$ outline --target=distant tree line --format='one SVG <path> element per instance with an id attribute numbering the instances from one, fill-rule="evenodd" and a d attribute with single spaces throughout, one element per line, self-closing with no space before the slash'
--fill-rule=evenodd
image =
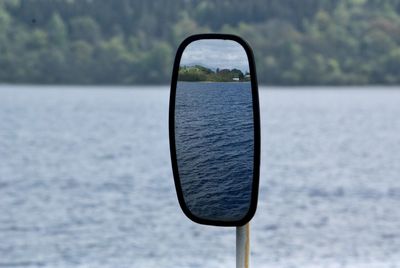
<path id="1" fill-rule="evenodd" d="M 179 68 L 178 79 L 179 81 L 196 82 L 204 81 L 211 82 L 243 82 L 250 81 L 250 75 L 247 71 L 245 74 L 240 70 L 235 68 L 231 69 L 222 69 L 216 68 L 215 71 L 209 68 L 199 65 L 195 65 L 193 66 L 182 66 Z"/>
<path id="2" fill-rule="evenodd" d="M 259 81 L 264 84 L 290 85 L 400 84 L 400 0 L 234 0 L 230 1 L 222 0 L 201 1 L 197 0 L 161 0 L 155 1 L 125 0 L 0 0 L 0 83 L 52 83 L 75 84 L 146 84 L 169 83 L 174 53 L 179 43 L 188 35 L 207 32 L 220 32 L 236 34 L 245 38 L 254 49 Z"/>

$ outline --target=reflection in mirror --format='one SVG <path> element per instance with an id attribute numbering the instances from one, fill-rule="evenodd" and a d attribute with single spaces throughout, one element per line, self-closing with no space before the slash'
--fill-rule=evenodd
<path id="1" fill-rule="evenodd" d="M 242 46 L 234 40 L 205 39 L 192 42 L 185 49 L 182 55 L 179 69 L 175 103 L 175 135 L 176 155 L 179 175 L 183 197 L 186 206 L 193 215 L 204 220 L 231 222 L 243 219 L 249 211 L 251 203 L 254 159 L 254 125 L 252 92 L 247 54 Z"/>

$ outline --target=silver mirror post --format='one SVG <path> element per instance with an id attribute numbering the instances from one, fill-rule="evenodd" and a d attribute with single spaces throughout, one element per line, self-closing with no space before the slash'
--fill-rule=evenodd
<path id="1" fill-rule="evenodd" d="M 236 227 L 236 268 L 248 268 L 249 266 L 250 250 L 250 222 L 245 225 Z"/>

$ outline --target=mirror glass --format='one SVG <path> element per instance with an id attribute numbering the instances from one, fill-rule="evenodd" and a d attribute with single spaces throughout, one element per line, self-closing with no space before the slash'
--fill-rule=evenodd
<path id="1" fill-rule="evenodd" d="M 251 203 L 254 159 L 254 127 L 252 90 L 251 86 L 249 62 L 246 51 L 238 42 L 231 40 L 209 39 L 203 39 L 191 42 L 182 53 L 179 69 L 175 100 L 175 135 L 176 157 L 181 188 L 185 205 L 192 215 L 205 220 L 230 222 L 242 220 L 249 211 Z"/>

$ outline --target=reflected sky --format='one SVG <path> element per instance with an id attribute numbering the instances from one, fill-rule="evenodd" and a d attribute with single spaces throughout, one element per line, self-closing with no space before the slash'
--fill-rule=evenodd
<path id="1" fill-rule="evenodd" d="M 248 61 L 246 53 L 243 47 L 235 41 L 229 40 L 219 40 L 207 39 L 205 40 L 200 40 L 192 42 L 186 47 L 182 57 L 180 65 L 184 66 L 201 65 L 215 70 L 216 68 L 225 69 L 231 69 L 235 68 L 239 69 L 243 72 L 248 72 Z"/>

